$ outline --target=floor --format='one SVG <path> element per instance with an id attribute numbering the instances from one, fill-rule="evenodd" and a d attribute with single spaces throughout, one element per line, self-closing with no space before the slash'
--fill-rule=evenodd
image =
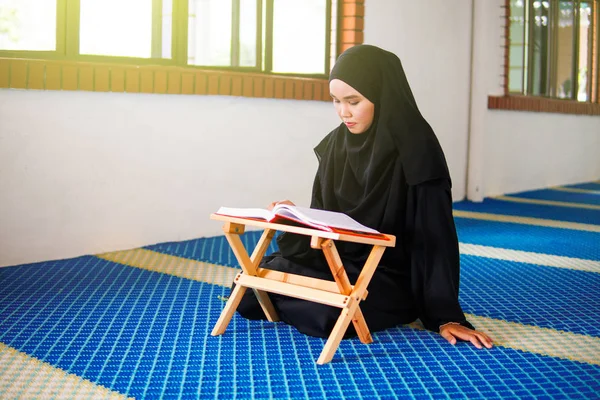
<path id="1" fill-rule="evenodd" d="M 412 324 L 373 334 L 374 343 L 365 346 L 356 339 L 344 340 L 329 365 L 315 364 L 325 340 L 305 336 L 282 323 L 245 320 L 236 315 L 224 335 L 214 337 L 209 334 L 222 309 L 232 280 L 240 269 L 223 236 L 162 244 L 142 248 L 54 261 L 0 268 L 0 399 L 16 399 L 231 398 L 318 399 L 460 398 L 505 399 L 600 399 L 600 182 L 593 182 L 486 199 L 483 203 L 458 202 L 454 205 L 461 252 L 461 303 L 470 322 L 493 337 L 497 346 L 490 350 L 478 350 L 465 342 L 452 346 L 439 336 Z M 249 249 L 259 240 L 255 231 L 242 236 Z"/>

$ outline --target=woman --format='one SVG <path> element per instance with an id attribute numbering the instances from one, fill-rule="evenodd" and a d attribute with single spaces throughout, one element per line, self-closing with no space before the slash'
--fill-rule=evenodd
<path id="1" fill-rule="evenodd" d="M 432 129 L 419 112 L 399 59 L 394 54 L 370 45 L 359 45 L 349 49 L 340 56 L 330 75 L 330 90 L 334 106 L 343 123 L 322 140 L 315 149 L 319 164 L 313 187 L 311 207 L 346 213 L 362 224 L 396 236 L 396 247 L 387 249 L 368 287 L 369 295 L 360 305 L 370 330 L 374 332 L 419 319 L 427 329 L 438 332 L 453 345 L 458 340 L 470 341 L 478 348 L 492 348 L 492 340 L 484 333 L 476 331 L 466 319 L 458 301 L 459 279 L 459 257 L 457 236 L 452 214 L 451 181 L 443 152 Z M 329 280 L 333 279 L 322 252 L 312 249 L 307 237 L 285 233 L 278 237 L 279 252 L 264 258 L 262 267 Z M 339 315 L 337 308 L 279 295 L 269 294 L 281 320 L 312 336 L 328 337 Z M 337 247 L 351 282 L 355 282 L 368 254 L 369 246 L 338 241 Z M 244 317 L 250 319 L 265 319 L 264 314 L 252 291 L 246 291 L 237 311 Z M 357 335 L 350 324 L 346 337 Z"/>

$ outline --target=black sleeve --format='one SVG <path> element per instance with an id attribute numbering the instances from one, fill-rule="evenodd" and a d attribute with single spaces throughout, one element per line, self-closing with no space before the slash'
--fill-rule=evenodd
<path id="1" fill-rule="evenodd" d="M 449 322 L 456 322 L 473 329 L 465 317 L 458 300 L 459 288 L 460 262 L 457 235 L 452 213 L 452 201 L 450 183 L 447 179 L 426 182 L 409 188 L 407 208 L 407 218 L 412 239 L 409 248 L 411 263 L 411 287 L 420 318 L 426 328 L 433 331 L 439 331 L 439 326 Z"/>

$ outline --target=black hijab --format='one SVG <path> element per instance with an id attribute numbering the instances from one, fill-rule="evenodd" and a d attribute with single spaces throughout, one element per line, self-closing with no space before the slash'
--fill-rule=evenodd
<path id="1" fill-rule="evenodd" d="M 357 45 L 345 51 L 338 59 L 330 75 L 330 80 L 339 79 L 351 86 L 376 105 L 374 120 L 368 131 L 361 134 L 352 134 L 343 123 L 325 137 L 315 149 L 320 162 L 313 190 L 312 207 L 344 212 L 366 225 L 388 233 L 397 234 L 399 213 L 405 204 L 408 186 L 436 179 L 450 179 L 445 157 L 432 128 L 420 114 L 399 58 L 392 53 L 371 45 Z"/>

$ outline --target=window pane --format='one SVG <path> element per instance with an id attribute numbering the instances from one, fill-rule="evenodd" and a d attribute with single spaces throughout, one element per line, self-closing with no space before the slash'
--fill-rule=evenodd
<path id="1" fill-rule="evenodd" d="M 256 39 L 257 35 L 257 4 L 256 0 L 240 0 L 240 55 L 239 66 L 256 66 L 257 56 L 256 52 L 257 48 L 257 43 Z"/>
<path id="2" fill-rule="evenodd" d="M 557 54 L 555 58 L 557 63 L 556 78 L 554 85 L 557 89 L 556 94 L 558 98 L 572 98 L 575 85 L 572 80 L 574 49 L 573 50 L 574 30 L 574 10 L 573 1 L 560 1 L 557 31 L 556 35 L 557 39 Z"/>
<path id="3" fill-rule="evenodd" d="M 579 17 L 580 21 L 579 44 L 579 60 L 578 83 L 578 87 L 577 100 L 582 101 L 588 101 L 588 84 L 589 72 L 591 69 L 589 54 L 590 55 L 589 50 L 593 42 L 591 35 L 593 30 L 591 29 L 592 9 L 590 2 L 582 2 L 580 5 L 580 13 Z"/>
<path id="4" fill-rule="evenodd" d="M 80 0 L 80 53 L 85 54 L 115 56 L 151 58 L 152 54 L 152 0 Z"/>
<path id="5" fill-rule="evenodd" d="M 590 100 L 600 104 L 600 2 L 597 1 L 592 4 L 592 25 L 593 37 L 591 40 L 595 49 L 593 52 L 594 56 L 592 65 L 591 82 L 589 83 L 592 89 L 592 96 Z"/>
<path id="6" fill-rule="evenodd" d="M 172 20 L 173 0 L 162 0 L 162 25 L 161 34 L 162 38 L 161 43 L 161 54 L 162 58 L 169 59 L 172 57 Z"/>
<path id="7" fill-rule="evenodd" d="M 274 0 L 273 33 L 273 72 L 304 73 L 311 73 L 322 74 L 326 73 L 325 68 L 326 42 L 326 0 L 303 0 L 302 2 L 286 0 Z"/>
<path id="8" fill-rule="evenodd" d="M 511 5 L 510 30 L 510 43 L 509 66 L 510 70 L 509 79 L 509 91 L 512 92 L 522 93 L 524 90 L 523 84 L 524 72 L 526 69 L 526 42 L 525 37 L 526 27 L 525 23 L 526 19 L 524 0 L 514 0 Z"/>
<path id="9" fill-rule="evenodd" d="M 20 50 L 43 51 L 52 51 L 56 50 L 56 13 L 57 5 L 56 0 L 0 0 L 0 50 Z"/>
<path id="10" fill-rule="evenodd" d="M 530 73 L 531 84 L 528 89 L 532 95 L 547 95 L 548 57 L 549 11 L 549 1 L 533 1 L 532 6 L 532 37 L 530 41 L 532 48 L 532 63 Z"/>
<path id="11" fill-rule="evenodd" d="M 338 42 L 337 44 L 338 16 L 338 0 L 332 0 L 331 5 L 331 21 L 330 44 L 330 59 L 329 61 L 330 71 L 325 71 L 329 74 L 334 65 L 337 58 L 337 48 Z"/>
<path id="12" fill-rule="evenodd" d="M 522 93 L 522 84 L 521 84 L 523 76 L 523 69 L 519 67 L 511 67 L 509 70 L 509 82 L 510 87 L 509 88 L 510 92 L 517 93 Z"/>
<path id="13" fill-rule="evenodd" d="M 217 66 L 231 66 L 232 0 L 189 0 L 188 43 L 188 63 L 194 65 Z"/>

